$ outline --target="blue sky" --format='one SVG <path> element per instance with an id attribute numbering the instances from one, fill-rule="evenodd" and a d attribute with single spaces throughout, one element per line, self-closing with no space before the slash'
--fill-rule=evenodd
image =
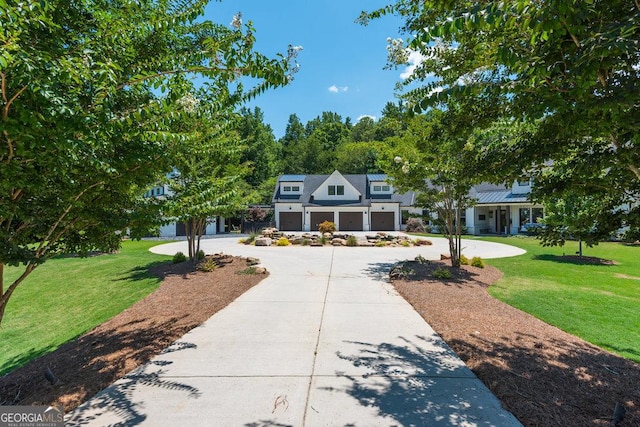
<path id="1" fill-rule="evenodd" d="M 401 23 L 396 17 L 389 16 L 373 21 L 366 27 L 354 22 L 362 10 L 372 10 L 387 5 L 388 1 L 372 0 L 363 1 L 349 0 L 298 1 L 290 0 L 225 0 L 221 2 L 213 1 L 207 7 L 205 18 L 225 25 L 230 23 L 235 13 L 241 12 L 243 22 L 252 21 L 255 31 L 257 51 L 272 57 L 279 52 L 286 54 L 288 44 L 303 46 L 297 60 L 301 67 L 290 86 L 268 91 L 247 105 L 260 107 L 265 117 L 265 123 L 270 124 L 277 139 L 282 137 L 291 114 L 296 113 L 303 124 L 328 110 L 339 114 L 344 118 L 351 117 L 353 124 L 362 116 L 380 117 L 380 112 L 388 101 L 396 102 L 394 95 L 395 84 L 401 80 L 400 76 L 404 69 L 384 70 L 387 58 L 387 37 L 400 38 L 398 30 Z"/>

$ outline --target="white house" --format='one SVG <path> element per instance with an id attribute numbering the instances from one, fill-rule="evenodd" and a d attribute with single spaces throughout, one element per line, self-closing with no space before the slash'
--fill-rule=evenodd
<path id="1" fill-rule="evenodd" d="M 161 225 L 159 232 L 159 237 L 168 237 L 166 238 L 186 236 L 186 232 L 184 223 L 176 222 Z M 205 235 L 213 235 L 227 231 L 226 228 L 226 222 L 224 217 L 217 217 L 211 219 L 207 225 L 205 231 Z M 168 185 L 159 185 L 145 192 L 145 197 L 153 197 L 163 199 L 172 195 L 173 193 Z"/>
<path id="2" fill-rule="evenodd" d="M 370 231 L 401 230 L 402 210 L 414 211 L 414 192 L 398 194 L 388 182 L 386 175 L 343 175 L 335 170 L 331 175 L 284 175 L 279 177 L 274 193 L 273 200 L 276 227 L 283 231 L 316 231 L 320 223 L 327 221 L 334 222 L 339 231 Z"/>
<path id="3" fill-rule="evenodd" d="M 401 194 L 396 192 L 385 174 L 343 175 L 336 170 L 330 175 L 280 175 L 275 188 L 272 201 L 274 206 L 276 227 L 283 231 L 315 231 L 323 220 L 334 222 L 339 231 L 398 231 L 404 229 L 404 224 L 411 215 L 422 215 L 422 209 L 415 207 L 415 193 L 411 192 Z M 470 234 L 517 234 L 523 224 L 537 222 L 543 215 L 542 206 L 533 204 L 528 200 L 531 189 L 531 182 L 515 182 L 511 188 L 489 184 L 483 184 L 473 187 L 470 195 L 477 200 L 477 205 L 466 210 L 463 220 Z"/>

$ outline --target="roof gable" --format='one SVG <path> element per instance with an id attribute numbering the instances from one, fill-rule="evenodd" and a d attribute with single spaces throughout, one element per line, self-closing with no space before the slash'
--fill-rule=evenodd
<path id="1" fill-rule="evenodd" d="M 348 180 L 338 171 L 336 170 L 331 174 L 312 192 L 311 196 L 316 200 L 360 200 L 363 194 Z M 331 186 L 343 186 L 344 190 L 343 195 L 336 194 L 330 195 L 329 188 Z"/>

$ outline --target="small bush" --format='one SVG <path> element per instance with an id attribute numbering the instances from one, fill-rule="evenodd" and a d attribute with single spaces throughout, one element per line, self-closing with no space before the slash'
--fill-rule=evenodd
<path id="1" fill-rule="evenodd" d="M 406 223 L 405 231 L 409 232 L 420 233 L 425 233 L 426 231 L 424 224 L 421 218 L 409 218 Z"/>
<path id="2" fill-rule="evenodd" d="M 432 273 L 435 278 L 444 280 L 452 278 L 452 274 L 450 270 L 445 268 L 439 267 L 438 267 Z"/>
<path id="3" fill-rule="evenodd" d="M 207 257 L 198 265 L 198 269 L 205 272 L 209 272 L 213 271 L 218 268 L 218 264 L 214 258 L 212 257 Z"/>
<path id="4" fill-rule="evenodd" d="M 379 241 L 375 243 L 375 246 L 378 247 L 386 247 L 387 245 L 388 244 L 384 241 Z"/>
<path id="5" fill-rule="evenodd" d="M 421 264 L 428 264 L 429 262 L 426 258 L 421 255 L 417 255 L 414 260 L 416 263 Z"/>
<path id="6" fill-rule="evenodd" d="M 401 246 L 406 247 L 410 247 L 411 245 L 410 241 L 404 240 L 400 242 Z"/>
<path id="7" fill-rule="evenodd" d="M 323 245 L 326 245 L 328 242 L 328 238 L 324 236 L 321 236 L 318 240 L 319 243 Z"/>
<path id="8" fill-rule="evenodd" d="M 301 245 L 304 246 L 309 246 L 311 244 L 311 240 L 310 240 L 306 238 L 305 238 L 301 241 Z"/>
<path id="9" fill-rule="evenodd" d="M 280 237 L 276 243 L 276 246 L 286 246 L 290 245 L 290 241 L 285 237 Z"/>
<path id="10" fill-rule="evenodd" d="M 198 261 L 205 259 L 205 254 L 204 250 L 200 249 L 197 254 L 197 260 L 200 260 Z"/>
<path id="11" fill-rule="evenodd" d="M 324 233 L 333 233 L 337 230 L 336 229 L 335 223 L 328 221 L 324 221 L 318 225 L 318 228 L 319 232 Z"/>
<path id="12" fill-rule="evenodd" d="M 469 260 L 465 255 L 461 255 L 460 258 L 460 265 L 469 265 Z"/>
<path id="13" fill-rule="evenodd" d="M 237 271 L 236 274 L 241 275 L 252 275 L 256 274 L 256 267 L 254 266 L 250 266 L 245 269 Z"/>
<path id="14" fill-rule="evenodd" d="M 174 264 L 183 262 L 187 260 L 187 258 L 185 254 L 181 252 L 177 252 L 173 257 L 173 262 Z"/>
<path id="15" fill-rule="evenodd" d="M 471 265 L 475 267 L 482 268 L 484 268 L 485 265 L 483 259 L 482 261 L 481 257 L 473 257 L 471 261 Z"/>
<path id="16" fill-rule="evenodd" d="M 352 247 L 358 246 L 358 242 L 356 237 L 352 235 L 349 235 L 346 241 L 346 245 Z"/>

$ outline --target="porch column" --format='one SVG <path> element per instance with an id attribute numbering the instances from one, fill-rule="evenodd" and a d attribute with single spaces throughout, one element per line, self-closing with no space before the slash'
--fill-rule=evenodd
<path id="1" fill-rule="evenodd" d="M 497 225 L 497 233 L 498 235 L 502 235 L 501 213 L 501 207 L 499 204 L 497 207 L 496 217 Z"/>
<path id="2" fill-rule="evenodd" d="M 511 208 L 510 206 L 506 206 L 506 222 L 507 220 L 506 229 L 506 234 L 508 237 L 511 233 Z"/>

